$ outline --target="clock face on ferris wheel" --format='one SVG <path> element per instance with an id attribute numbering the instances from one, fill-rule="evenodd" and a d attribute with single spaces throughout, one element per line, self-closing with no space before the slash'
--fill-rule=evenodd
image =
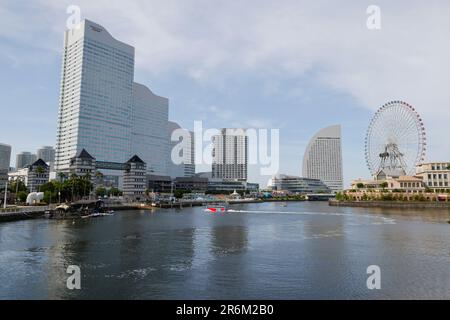
<path id="1" fill-rule="evenodd" d="M 402 170 L 406 175 L 414 175 L 416 165 L 424 160 L 426 149 L 426 135 L 424 125 L 421 117 L 412 106 L 402 101 L 393 101 L 385 104 L 376 112 L 370 123 L 365 140 L 365 154 L 368 167 L 372 175 L 377 174 L 380 170 L 388 168 L 398 170 Z"/>

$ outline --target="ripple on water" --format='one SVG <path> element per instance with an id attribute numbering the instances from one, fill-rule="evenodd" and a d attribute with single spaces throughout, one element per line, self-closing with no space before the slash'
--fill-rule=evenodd
<path id="1" fill-rule="evenodd" d="M 106 273 L 105 278 L 126 279 L 132 279 L 137 280 L 142 279 L 146 277 L 152 272 L 156 271 L 158 269 L 151 267 L 144 267 L 146 268 L 130 269 L 125 271 L 118 274 L 107 274 Z"/>

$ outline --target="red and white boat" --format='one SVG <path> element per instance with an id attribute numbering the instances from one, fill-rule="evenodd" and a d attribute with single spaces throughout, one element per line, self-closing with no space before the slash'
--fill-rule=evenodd
<path id="1" fill-rule="evenodd" d="M 209 204 L 208 206 L 207 204 L 205 211 L 208 212 L 213 213 L 217 213 L 226 212 L 227 211 L 227 207 L 226 205 L 218 204 Z"/>

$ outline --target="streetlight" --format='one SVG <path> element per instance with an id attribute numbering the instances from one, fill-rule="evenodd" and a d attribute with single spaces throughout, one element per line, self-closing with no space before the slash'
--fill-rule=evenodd
<path id="1" fill-rule="evenodd" d="M 6 209 L 7 205 L 7 192 L 8 184 L 8 180 L 7 180 L 5 185 L 5 189 L 4 202 L 4 209 Z"/>

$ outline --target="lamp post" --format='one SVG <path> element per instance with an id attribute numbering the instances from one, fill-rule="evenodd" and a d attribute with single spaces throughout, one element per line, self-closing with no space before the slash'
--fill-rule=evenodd
<path id="1" fill-rule="evenodd" d="M 4 209 L 6 209 L 7 203 L 7 195 L 8 181 L 6 181 L 5 188 L 4 203 Z"/>

